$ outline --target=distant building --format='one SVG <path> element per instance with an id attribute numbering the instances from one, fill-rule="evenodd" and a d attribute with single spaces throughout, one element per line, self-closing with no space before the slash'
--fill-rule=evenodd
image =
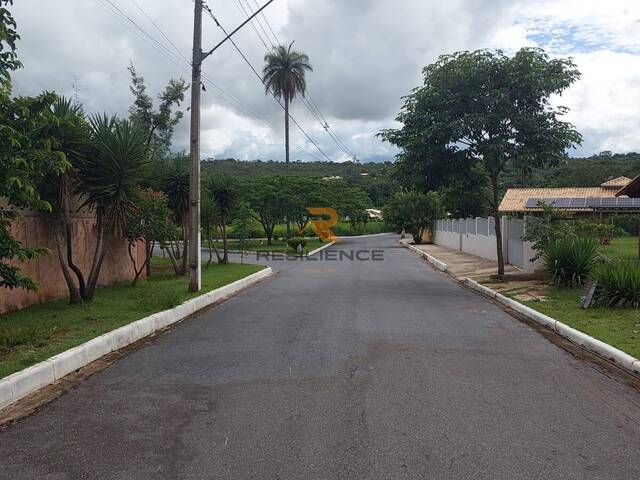
<path id="1" fill-rule="evenodd" d="M 588 216 L 595 217 L 615 213 L 640 213 L 640 175 L 635 178 L 620 177 L 609 180 L 596 187 L 558 188 L 512 188 L 507 190 L 499 207 L 499 213 L 506 215 L 514 215 L 520 217 L 529 214 L 535 214 L 541 211 L 540 204 L 553 205 L 558 208 L 578 216 Z"/>

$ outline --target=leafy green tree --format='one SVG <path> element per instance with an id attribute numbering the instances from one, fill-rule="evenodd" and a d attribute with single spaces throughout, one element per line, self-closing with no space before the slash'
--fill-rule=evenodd
<path id="1" fill-rule="evenodd" d="M 107 235 L 116 234 L 123 229 L 125 216 L 135 209 L 139 185 L 144 180 L 148 163 L 145 132 L 138 125 L 128 121 L 102 115 L 92 117 L 89 121 L 91 129 L 90 138 L 90 149 L 77 168 L 76 192 L 83 198 L 83 205 L 90 207 L 96 214 L 97 241 L 83 299 L 88 302 L 93 300 L 102 264 L 106 254 L 105 243 Z"/>
<path id="2" fill-rule="evenodd" d="M 48 176 L 39 189 L 52 205 L 51 215 L 53 222 L 58 258 L 62 273 L 68 288 L 70 303 L 74 304 L 82 302 L 86 288 L 84 276 L 74 260 L 74 244 L 73 240 L 74 224 L 72 218 L 72 200 L 76 178 L 77 169 L 88 151 L 90 130 L 81 106 L 64 97 L 56 99 L 51 107 L 51 111 L 43 128 L 55 148 L 64 155 L 70 167 L 63 172 L 57 172 Z"/>
<path id="3" fill-rule="evenodd" d="M 251 232 L 251 213 L 247 203 L 242 202 L 238 208 L 236 217 L 233 223 L 235 233 L 238 239 L 238 246 L 241 252 L 241 264 L 243 263 L 244 257 L 244 253 L 247 248 L 248 242 Z"/>
<path id="4" fill-rule="evenodd" d="M 429 229 L 432 229 L 436 221 L 444 216 L 444 211 L 440 196 L 435 192 L 422 193 L 415 191 L 399 192 L 394 197 L 384 208 L 384 218 L 386 223 L 397 231 L 405 230 L 412 235 L 415 244 L 421 244 L 424 233 Z"/>
<path id="5" fill-rule="evenodd" d="M 213 253 L 215 253 L 218 263 L 222 263 L 222 258 L 220 255 L 213 238 L 214 233 L 218 231 L 220 227 L 220 211 L 216 203 L 206 194 L 201 197 L 201 224 L 204 235 L 208 245 L 209 255 L 207 266 L 211 265 L 213 258 Z"/>
<path id="6" fill-rule="evenodd" d="M 227 226 L 232 220 L 240 198 L 240 193 L 237 181 L 234 177 L 228 176 L 216 176 L 208 179 L 206 186 L 206 192 L 217 206 L 220 216 L 220 228 L 222 232 L 223 248 L 223 253 L 222 264 L 228 264 L 228 245 Z"/>
<path id="7" fill-rule="evenodd" d="M 189 223 L 188 215 L 189 209 L 190 160 L 180 154 L 162 162 L 156 179 L 152 183 L 154 188 L 165 193 L 168 198 L 168 205 L 174 215 L 174 222 L 178 225 L 179 237 L 175 235 L 169 241 L 166 250 L 174 266 L 176 275 L 181 276 L 186 274 L 187 268 L 188 231 Z M 182 246 L 182 252 L 180 248 L 180 242 Z M 176 261 L 180 259 L 180 264 Z"/>
<path id="8" fill-rule="evenodd" d="M 559 119 L 568 109 L 553 106 L 550 99 L 567 89 L 580 75 L 573 61 L 566 59 L 552 59 L 541 49 L 524 48 L 510 58 L 501 52 L 484 50 L 443 55 L 433 64 L 424 68 L 424 85 L 416 89 L 409 95 L 397 120 L 404 126 L 400 129 L 383 131 L 381 136 L 402 149 L 399 161 L 407 171 L 419 175 L 428 170 L 445 175 L 471 167 L 478 168 L 486 178 L 491 194 L 488 200 L 491 211 L 495 218 L 496 239 L 502 235 L 498 209 L 503 178 L 506 171 L 511 167 L 526 174 L 535 168 L 556 164 L 566 157 L 566 150 L 581 142 L 581 136 L 570 124 Z M 504 258 L 501 241 L 496 241 L 500 275 L 504 274 Z"/>
<path id="9" fill-rule="evenodd" d="M 280 45 L 276 47 L 274 51 L 266 54 L 264 58 L 265 64 L 263 71 L 263 80 L 267 95 L 272 94 L 284 103 L 285 119 L 285 160 L 288 168 L 289 162 L 289 104 L 298 95 L 304 97 L 306 92 L 306 72 L 313 70 L 309 62 L 309 58 L 306 54 L 293 50 L 293 42 L 288 46 Z"/>
<path id="10" fill-rule="evenodd" d="M 184 79 L 177 80 L 171 79 L 159 97 L 160 103 L 156 112 L 154 109 L 153 100 L 148 94 L 144 78 L 138 74 L 133 64 L 128 67 L 131 77 L 131 83 L 130 90 L 134 97 L 134 102 L 130 108 L 130 120 L 140 124 L 147 132 L 147 144 L 150 150 L 150 158 L 154 160 L 166 158 L 169 153 L 175 128 L 183 117 L 182 110 L 173 111 L 178 108 L 184 100 L 185 93 L 189 88 Z"/>
<path id="11" fill-rule="evenodd" d="M 157 243 L 162 244 L 168 240 L 172 234 L 174 226 L 171 220 L 172 212 L 168 207 L 168 197 L 162 192 L 157 192 L 150 189 L 140 189 L 137 194 L 136 205 L 125 213 L 124 233 L 128 243 L 128 253 L 134 269 L 135 274 L 133 282 L 133 286 L 135 287 L 142 273 L 150 263 L 153 246 Z M 145 258 L 142 264 L 138 266 L 138 262 L 134 254 L 133 249 L 138 242 L 144 242 Z"/>
<path id="12" fill-rule="evenodd" d="M 39 193 L 38 188 L 49 175 L 61 174 L 70 166 L 63 154 L 55 149 L 42 126 L 45 122 L 50 108 L 56 97 L 51 93 L 44 93 L 36 97 L 23 97 L 13 98 L 11 76 L 12 72 L 22 67 L 16 52 L 16 43 L 20 38 L 17 32 L 16 23 L 7 7 L 13 4 L 13 0 L 0 0 L 0 195 L 7 203 L 7 207 L 0 207 L 0 287 L 25 289 L 35 291 L 38 287 L 32 279 L 22 274 L 21 270 L 14 261 L 23 262 L 48 253 L 48 250 L 41 248 L 27 248 L 13 236 L 10 230 L 12 221 L 16 217 L 16 208 L 31 208 L 44 211 L 51 211 L 51 206 Z"/>
<path id="13" fill-rule="evenodd" d="M 253 216 L 263 227 L 267 240 L 267 245 L 272 245 L 274 231 L 275 227 L 283 221 L 286 216 L 287 211 L 291 211 L 292 201 L 285 189 L 292 185 L 283 175 L 269 175 L 252 178 L 245 186 L 243 198 L 250 208 Z"/>

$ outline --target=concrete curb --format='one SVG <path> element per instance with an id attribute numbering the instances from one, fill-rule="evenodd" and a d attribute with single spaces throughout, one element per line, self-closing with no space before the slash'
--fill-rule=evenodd
<path id="1" fill-rule="evenodd" d="M 308 253 L 306 256 L 309 257 L 313 256 L 334 245 L 335 243 L 335 241 L 333 241 Z"/>
<path id="2" fill-rule="evenodd" d="M 541 325 L 551 330 L 575 344 L 604 358 L 611 361 L 621 368 L 635 375 L 640 375 L 640 360 L 633 357 L 622 351 L 573 328 L 501 294 L 467 277 L 463 282 L 472 289 L 499 302 Z"/>
<path id="3" fill-rule="evenodd" d="M 215 303 L 228 298 L 272 275 L 274 270 L 269 267 L 232 283 L 189 300 L 170 310 L 163 311 L 121 327 L 59 354 L 49 359 L 6 377 L 0 380 L 0 409 L 1 409 L 83 367 L 105 355 L 134 343 L 195 313 Z"/>
<path id="4" fill-rule="evenodd" d="M 346 236 L 346 235 L 339 238 L 347 239 L 356 238 L 363 238 L 378 237 L 383 236 L 394 235 L 394 233 L 392 232 L 386 232 L 388 233 L 370 234 L 362 235 Z"/>
<path id="5" fill-rule="evenodd" d="M 418 254 L 423 257 L 437 269 L 443 272 L 447 272 L 448 268 L 448 265 L 429 254 L 423 251 L 412 245 L 402 241 L 399 241 L 401 245 L 402 245 Z"/>

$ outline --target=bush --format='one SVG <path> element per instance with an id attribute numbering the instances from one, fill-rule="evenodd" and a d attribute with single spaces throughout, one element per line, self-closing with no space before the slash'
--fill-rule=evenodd
<path id="1" fill-rule="evenodd" d="M 422 193 L 414 191 L 397 193 L 384 208 L 384 220 L 389 226 L 399 232 L 404 229 L 413 236 L 415 245 L 421 243 L 424 232 L 432 227 L 436 220 L 442 217 L 445 212 L 439 194 L 435 192 Z"/>
<path id="2" fill-rule="evenodd" d="M 287 243 L 289 247 L 296 251 L 297 251 L 300 246 L 303 250 L 307 243 L 307 239 L 302 237 L 293 237 L 289 239 L 288 239 Z"/>
<path id="3" fill-rule="evenodd" d="M 553 280 L 556 285 L 570 287 L 577 287 L 582 285 L 589 276 L 594 267 L 599 246 L 597 241 L 592 238 L 562 238 L 548 245 L 544 252 L 544 259 L 547 270 L 552 274 Z"/>
<path id="4" fill-rule="evenodd" d="M 611 218 L 612 224 L 617 227 L 622 229 L 629 234 L 634 236 L 638 235 L 640 223 L 640 215 L 618 215 Z"/>
<path id="5" fill-rule="evenodd" d="M 600 265 L 594 270 L 593 277 L 598 286 L 595 297 L 596 304 L 614 308 L 630 308 L 640 309 L 640 262 L 636 260 L 630 259 L 611 263 L 607 262 Z"/>
<path id="6" fill-rule="evenodd" d="M 627 235 L 626 234 L 625 230 L 615 225 L 596 222 L 581 219 L 574 222 L 574 229 L 575 235 L 581 237 L 589 237 L 598 239 L 601 244 L 607 244 L 611 238 L 615 238 Z"/>

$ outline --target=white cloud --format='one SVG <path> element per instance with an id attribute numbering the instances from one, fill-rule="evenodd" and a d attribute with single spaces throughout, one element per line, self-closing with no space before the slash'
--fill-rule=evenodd
<path id="1" fill-rule="evenodd" d="M 589 154 L 599 149 L 618 150 L 639 149 L 640 127 L 634 117 L 640 97 L 638 74 L 640 59 L 640 2 L 634 0 L 597 1 L 593 0 L 396 0 L 277 0 L 265 12 L 280 41 L 296 40 L 296 46 L 310 55 L 314 68 L 308 79 L 310 92 L 333 128 L 362 159 L 391 159 L 395 151 L 374 136 L 380 129 L 394 126 L 393 119 L 402 105 L 401 97 L 421 83 L 421 69 L 442 54 L 462 49 L 499 48 L 511 53 L 524 46 L 542 45 L 554 55 L 574 55 L 584 77 L 563 97 L 563 103 L 574 109 L 569 117 L 585 135 L 585 146 L 581 153 Z M 13 8 L 23 39 L 18 47 L 26 68 L 15 76 L 16 94 L 33 94 L 46 89 L 72 95 L 74 81 L 80 85 L 80 97 L 89 111 L 106 111 L 126 115 L 131 99 L 126 68 L 131 60 L 145 77 L 152 93 L 157 94 L 171 77 L 189 78 L 188 64 L 179 57 L 169 60 L 126 20 L 116 18 L 103 0 L 19 0 Z M 224 46 L 205 62 L 205 74 L 226 92 L 222 96 L 210 83 L 203 98 L 203 155 L 282 160 L 283 113 L 273 99 L 266 97 L 259 82 L 230 44 Z M 186 57 L 190 56 L 193 4 L 186 0 L 136 0 Z M 297 101 L 293 107 L 294 115 L 332 159 L 347 159 L 316 121 Z M 237 42 L 257 69 L 261 66 L 265 48 L 249 26 L 237 35 Z M 227 29 L 239 24 L 244 17 L 235 2 L 208 1 Z M 306 161 L 322 155 L 292 125 L 292 157 Z M 150 34 L 167 43 L 133 3 L 126 0 L 110 0 Z M 205 45 L 215 45 L 223 36 L 210 19 L 205 18 Z M 188 148 L 188 118 L 177 128 L 175 149 Z"/>

